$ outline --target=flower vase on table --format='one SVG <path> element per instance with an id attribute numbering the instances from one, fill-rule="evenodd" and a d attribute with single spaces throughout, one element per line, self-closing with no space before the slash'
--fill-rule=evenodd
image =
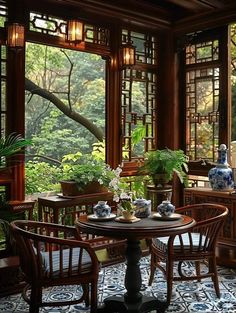
<path id="1" fill-rule="evenodd" d="M 227 160 L 227 148 L 225 144 L 221 144 L 218 150 L 218 159 L 215 167 L 210 169 L 209 173 L 208 174 L 209 181 L 212 189 L 216 191 L 228 191 L 233 190 L 234 186 L 232 170 L 229 166 Z"/>
<path id="2" fill-rule="evenodd" d="M 123 216 L 123 218 L 127 220 L 131 220 L 135 218 L 135 211 L 131 201 L 131 199 L 127 199 L 127 200 L 124 199 L 120 201 L 119 206 L 120 211 L 122 216 Z"/>

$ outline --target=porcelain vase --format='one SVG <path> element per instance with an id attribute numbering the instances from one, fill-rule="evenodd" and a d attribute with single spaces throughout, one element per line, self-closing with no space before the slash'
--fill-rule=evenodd
<path id="1" fill-rule="evenodd" d="M 163 202 L 159 205 L 158 205 L 157 209 L 158 213 L 162 216 L 170 216 L 173 212 L 174 214 L 175 208 L 175 206 L 168 200 L 164 200 L 166 201 L 161 201 Z"/>
<path id="2" fill-rule="evenodd" d="M 216 166 L 213 168 L 211 168 L 208 174 L 209 181 L 212 189 L 216 191 L 228 191 L 233 190 L 234 186 L 232 170 L 229 166 L 227 160 L 227 148 L 225 144 L 221 144 L 218 150 L 218 158 Z"/>
<path id="3" fill-rule="evenodd" d="M 107 203 L 106 201 L 98 201 L 98 203 L 94 206 L 93 210 L 94 214 L 98 217 L 105 217 L 109 216 L 111 212 L 111 208 Z"/>

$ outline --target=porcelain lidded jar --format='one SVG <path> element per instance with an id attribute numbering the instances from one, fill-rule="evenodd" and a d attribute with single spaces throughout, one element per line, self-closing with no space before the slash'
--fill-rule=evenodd
<path id="1" fill-rule="evenodd" d="M 148 217 L 151 213 L 151 200 L 147 200 L 142 198 L 137 198 L 134 202 L 133 200 L 133 204 L 135 207 L 135 216 L 139 218 L 144 218 Z"/>
<path id="2" fill-rule="evenodd" d="M 96 216 L 101 218 L 102 217 L 106 217 L 110 216 L 111 211 L 111 207 L 108 205 L 106 201 L 98 201 L 98 203 L 93 207 L 93 211 Z"/>
<path id="3" fill-rule="evenodd" d="M 225 144 L 221 144 L 218 150 L 218 159 L 215 167 L 210 169 L 209 173 L 208 171 L 208 176 L 210 184 L 212 189 L 216 191 L 228 191 L 233 189 L 234 187 L 233 177 L 232 170 L 229 166 L 227 162 L 227 148 Z"/>
<path id="4" fill-rule="evenodd" d="M 175 208 L 175 207 L 169 200 L 165 200 L 163 201 L 162 202 L 162 203 L 158 205 L 157 209 L 158 213 L 162 216 L 170 216 L 173 212 L 174 214 Z"/>

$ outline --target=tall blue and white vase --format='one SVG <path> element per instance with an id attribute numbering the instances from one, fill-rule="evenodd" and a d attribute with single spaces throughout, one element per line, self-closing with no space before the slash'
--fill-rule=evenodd
<path id="1" fill-rule="evenodd" d="M 221 144 L 218 150 L 218 159 L 215 167 L 210 169 L 209 173 L 208 174 L 209 181 L 212 189 L 216 191 L 229 191 L 233 189 L 234 187 L 233 177 L 232 170 L 229 166 L 228 162 L 227 161 L 227 148 L 225 144 Z"/>

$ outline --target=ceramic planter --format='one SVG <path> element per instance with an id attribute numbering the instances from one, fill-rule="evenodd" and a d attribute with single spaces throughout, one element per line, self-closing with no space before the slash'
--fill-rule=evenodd
<path id="1" fill-rule="evenodd" d="M 95 181 L 88 184 L 88 186 L 87 184 L 83 190 L 79 189 L 77 184 L 76 182 L 72 180 L 71 181 L 67 180 L 69 181 L 60 181 L 61 187 L 62 192 L 63 196 L 79 196 L 85 194 L 89 194 L 98 193 L 107 192 L 107 188 Z"/>

